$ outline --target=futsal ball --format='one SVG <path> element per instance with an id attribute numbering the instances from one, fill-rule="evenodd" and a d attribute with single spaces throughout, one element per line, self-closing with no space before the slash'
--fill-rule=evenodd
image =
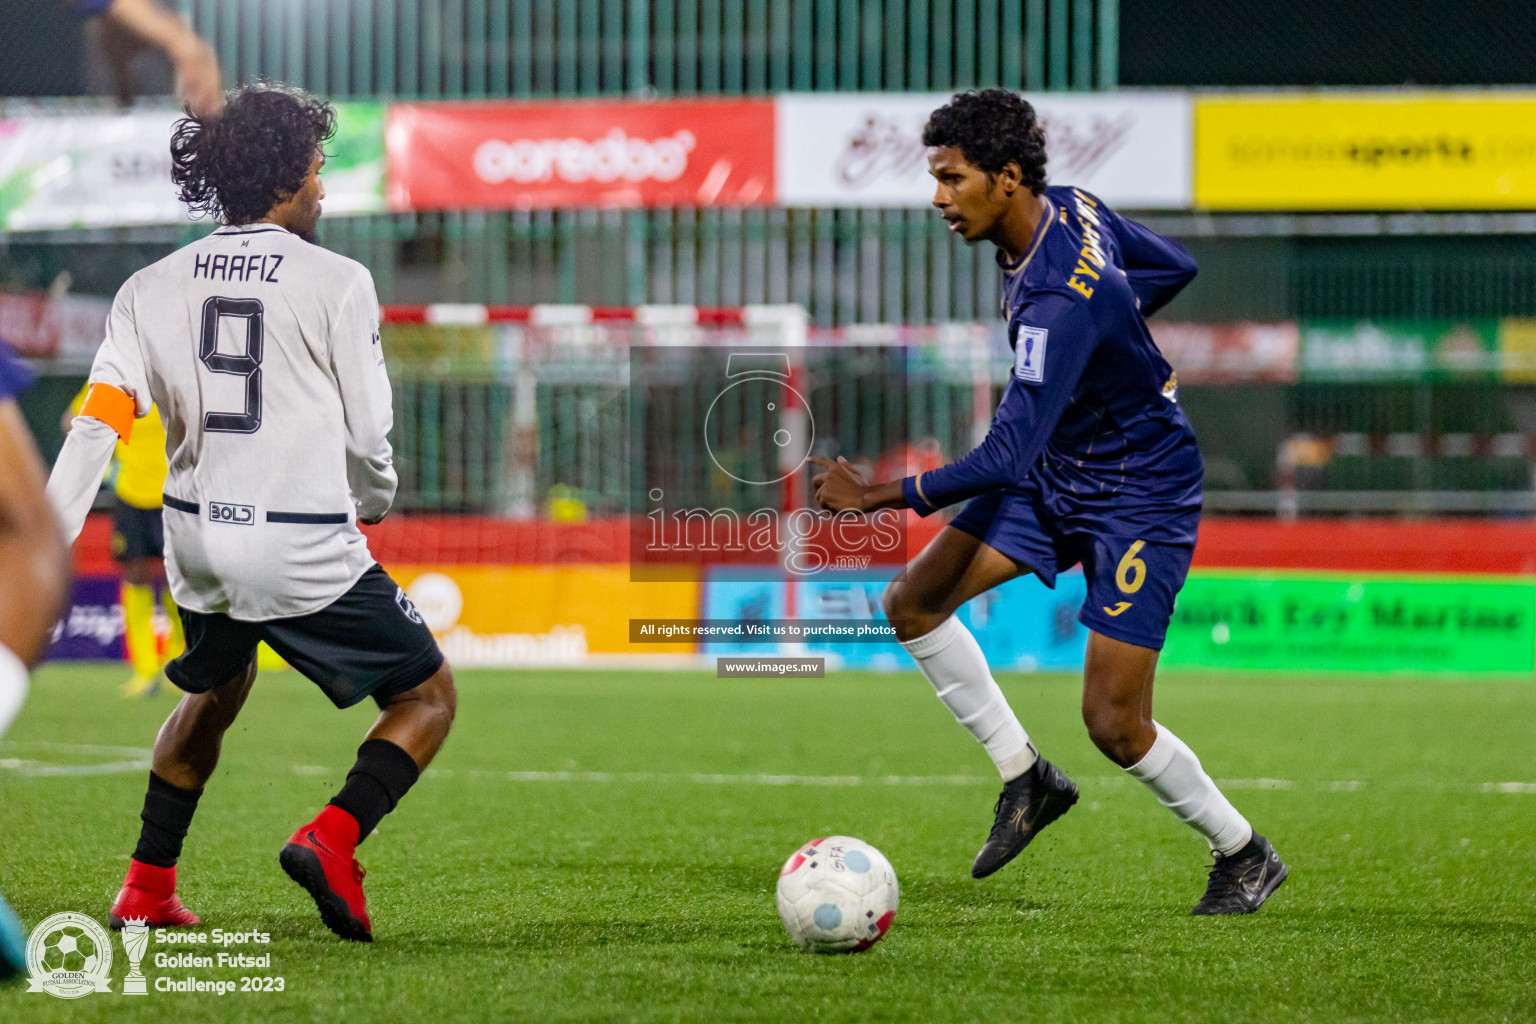
<path id="1" fill-rule="evenodd" d="M 882 939 L 893 921 L 899 901 L 899 888 L 893 867 L 877 849 L 857 839 L 842 835 L 816 839 L 797 849 L 784 864 L 777 885 L 776 901 L 779 914 L 792 939 L 803 949 L 818 953 L 860 952 Z"/>

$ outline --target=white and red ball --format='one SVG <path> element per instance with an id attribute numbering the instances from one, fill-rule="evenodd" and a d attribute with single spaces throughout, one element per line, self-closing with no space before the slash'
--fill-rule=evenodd
<path id="1" fill-rule="evenodd" d="M 784 864 L 778 881 L 776 899 L 779 914 L 792 939 L 803 949 L 823 953 L 864 951 L 880 940 L 891 926 L 899 901 L 899 888 L 894 870 L 881 851 L 857 839 L 841 835 L 816 839 L 798 848 Z"/>

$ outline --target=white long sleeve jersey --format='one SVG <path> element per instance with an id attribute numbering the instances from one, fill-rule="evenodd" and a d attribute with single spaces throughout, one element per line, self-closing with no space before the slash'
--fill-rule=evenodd
<path id="1" fill-rule="evenodd" d="M 225 227 L 135 274 L 118 292 L 89 380 L 134 392 L 139 417 L 156 404 L 166 427 L 169 470 L 165 490 L 166 571 L 174 599 L 184 608 L 252 622 L 304 614 L 323 608 L 345 592 L 374 563 L 355 519 L 382 517 L 392 503 L 397 483 L 387 436 L 392 424 L 391 392 L 380 343 L 379 310 L 371 275 L 361 264 L 305 241 L 274 224 Z"/>

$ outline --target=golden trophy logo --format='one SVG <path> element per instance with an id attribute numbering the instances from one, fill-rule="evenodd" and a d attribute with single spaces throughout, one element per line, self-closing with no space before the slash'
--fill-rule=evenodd
<path id="1" fill-rule="evenodd" d="M 149 937 L 147 921 L 143 919 L 126 919 L 120 933 L 125 953 L 129 961 L 129 970 L 122 984 L 122 995 L 147 995 L 147 982 L 139 967 L 145 955 Z"/>

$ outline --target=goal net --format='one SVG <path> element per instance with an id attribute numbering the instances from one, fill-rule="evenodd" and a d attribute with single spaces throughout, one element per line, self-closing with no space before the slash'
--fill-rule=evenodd
<path id="1" fill-rule="evenodd" d="M 711 579 L 762 586 L 776 612 L 795 614 L 794 587 L 780 600 L 773 581 L 786 573 L 786 531 L 802 544 L 812 502 L 813 455 L 847 458 L 883 480 L 932 467 L 968 450 L 988 419 L 1000 379 L 997 340 L 981 325 L 812 329 L 800 307 L 511 307 L 441 304 L 385 307 L 382 334 L 395 394 L 394 443 L 400 486 L 394 515 L 368 532 L 371 550 L 405 588 L 456 664 L 500 666 L 604 662 L 650 655 L 649 664 L 666 664 L 699 652 L 697 647 L 632 641 L 629 620 L 707 618 Z M 836 534 L 846 555 L 818 556 L 814 566 L 887 579 L 913 543 L 906 530 L 933 531 L 902 514 L 894 521 L 902 540 L 881 550 L 854 525 Z M 752 526 L 771 520 L 778 533 L 753 535 Z"/>

